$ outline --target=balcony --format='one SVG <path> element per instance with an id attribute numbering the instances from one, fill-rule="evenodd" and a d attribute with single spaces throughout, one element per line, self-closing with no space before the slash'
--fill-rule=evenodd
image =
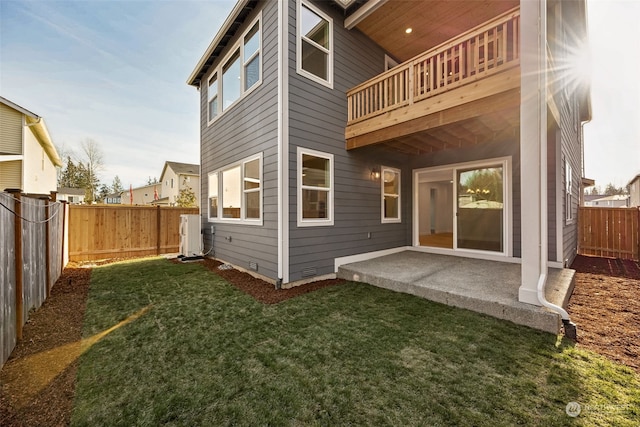
<path id="1" fill-rule="evenodd" d="M 519 126 L 520 85 L 519 8 L 514 8 L 439 45 L 348 91 L 348 119 L 345 134 L 348 150 L 370 145 L 383 143 L 403 152 L 418 154 L 516 136 Z"/>

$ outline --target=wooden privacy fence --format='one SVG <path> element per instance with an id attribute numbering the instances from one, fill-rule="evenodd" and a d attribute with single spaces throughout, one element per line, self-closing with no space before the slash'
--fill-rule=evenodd
<path id="1" fill-rule="evenodd" d="M 628 259 L 640 260 L 640 238 L 639 234 L 640 216 L 640 208 L 614 208 L 580 207 L 578 225 L 578 254 L 587 255 Z"/>
<path id="2" fill-rule="evenodd" d="M 71 205 L 69 215 L 69 260 L 74 261 L 83 261 L 104 259 L 120 257 L 131 257 L 166 254 L 178 252 L 180 239 L 179 232 L 181 214 L 198 214 L 198 208 L 187 208 L 117 205 L 113 206 L 89 205 Z"/>
<path id="3" fill-rule="evenodd" d="M 64 251 L 65 222 L 67 214 L 67 204 L 51 201 L 47 198 L 33 198 L 22 195 L 18 192 L 0 192 L 0 367 L 4 364 L 13 350 L 18 340 L 22 338 L 22 328 L 28 319 L 29 311 L 40 307 L 49 295 L 54 284 L 60 275 L 66 261 Z"/>

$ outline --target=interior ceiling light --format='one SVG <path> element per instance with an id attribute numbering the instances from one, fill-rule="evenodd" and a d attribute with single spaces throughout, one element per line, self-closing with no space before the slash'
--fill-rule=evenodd
<path id="1" fill-rule="evenodd" d="M 406 29 L 405 32 L 407 34 L 413 33 L 412 32 L 412 28 L 410 27 Z"/>

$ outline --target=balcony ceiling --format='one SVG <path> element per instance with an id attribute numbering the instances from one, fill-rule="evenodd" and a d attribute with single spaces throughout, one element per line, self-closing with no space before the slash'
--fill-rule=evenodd
<path id="1" fill-rule="evenodd" d="M 489 20 L 497 15 L 519 5 L 519 0 L 425 0 L 419 1 L 397 0 L 389 0 L 355 26 L 377 43 L 398 60 L 403 62 L 468 30 Z M 409 35 L 405 31 L 409 27 L 413 29 Z"/>

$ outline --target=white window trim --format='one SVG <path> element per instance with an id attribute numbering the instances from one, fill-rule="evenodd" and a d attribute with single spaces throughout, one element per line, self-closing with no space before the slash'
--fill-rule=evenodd
<path id="1" fill-rule="evenodd" d="M 571 224 L 574 222 L 572 205 L 573 207 L 573 173 L 571 165 L 569 161 L 565 157 L 565 184 L 564 188 L 565 194 L 565 224 Z"/>
<path id="2" fill-rule="evenodd" d="M 209 190 L 207 187 L 208 219 L 208 223 L 228 223 L 261 226 L 263 225 L 263 218 L 264 206 L 263 195 L 264 187 L 263 164 L 263 152 L 255 155 L 245 158 L 237 162 L 226 165 L 223 167 L 208 173 L 208 176 L 214 174 L 218 175 L 218 218 L 211 218 L 209 198 Z M 222 214 L 223 207 L 221 202 L 222 198 L 221 199 L 223 181 L 222 176 L 224 172 L 239 166 L 240 168 L 240 179 L 241 211 L 240 218 L 224 218 Z M 244 164 L 259 159 L 259 166 L 260 186 L 259 190 L 260 208 L 260 214 L 258 219 L 246 218 L 246 214 L 244 182 Z M 258 192 L 258 190 L 253 190 L 250 192 Z"/>
<path id="3" fill-rule="evenodd" d="M 211 200 L 210 186 L 211 176 L 216 175 L 218 190 L 217 194 L 218 202 L 218 209 L 217 214 L 219 217 L 219 208 L 220 202 L 219 189 L 220 185 L 219 180 L 220 179 L 219 174 L 216 170 L 215 172 L 209 172 L 207 175 L 207 216 L 208 222 L 215 222 L 219 218 L 211 218 L 211 205 L 210 198 Z"/>
<path id="4" fill-rule="evenodd" d="M 334 177 L 334 158 L 333 154 L 322 152 L 301 147 L 297 147 L 297 227 L 329 226 L 334 226 L 334 190 L 335 186 Z M 327 199 L 328 201 L 328 210 L 329 214 L 327 219 L 303 219 L 302 214 L 303 209 L 302 204 L 302 192 L 303 188 L 302 183 L 302 156 L 305 154 L 330 160 L 329 161 L 330 177 L 329 175 L 330 183 Z"/>
<path id="5" fill-rule="evenodd" d="M 381 223 L 401 223 L 402 214 L 401 209 L 401 172 L 399 169 L 388 167 L 382 166 L 380 175 L 381 195 Z M 397 196 L 398 202 L 398 218 L 385 218 L 385 195 L 392 195 L 389 193 L 385 193 L 384 188 L 384 175 L 385 171 L 389 171 L 397 174 L 398 180 L 398 192 Z"/>
<path id="6" fill-rule="evenodd" d="M 262 10 L 258 15 L 248 26 L 218 65 L 211 72 L 207 80 L 207 126 L 211 125 L 248 95 L 262 85 L 263 77 L 263 41 Z M 223 90 L 222 83 L 223 69 L 226 64 L 238 50 L 240 54 L 239 60 L 240 64 L 240 96 L 231 104 L 224 109 L 222 104 Z M 244 91 L 245 83 L 245 71 L 244 66 L 256 55 L 260 55 L 259 66 L 259 76 L 258 81 L 250 88 Z M 259 26 L 258 35 L 259 47 L 257 53 L 254 53 L 248 61 L 244 56 L 244 41 L 246 36 L 257 22 Z M 209 81 L 216 74 L 217 78 L 218 91 L 217 95 L 218 99 L 218 111 L 216 115 L 213 119 L 209 120 L 210 115 L 209 108 L 209 93 L 208 95 Z"/>
<path id="7" fill-rule="evenodd" d="M 308 2 L 303 0 L 297 0 L 296 31 L 296 58 L 297 66 L 296 70 L 298 74 L 327 87 L 333 90 L 334 59 L 333 61 L 335 46 L 334 48 L 333 27 L 333 21 L 330 17 Z M 323 79 L 307 71 L 302 68 L 302 48 L 301 19 L 301 13 L 303 5 L 327 21 L 329 25 L 329 34 L 328 65 L 328 80 Z M 327 49 L 324 48 L 311 41 L 313 45 L 325 50 Z"/>

